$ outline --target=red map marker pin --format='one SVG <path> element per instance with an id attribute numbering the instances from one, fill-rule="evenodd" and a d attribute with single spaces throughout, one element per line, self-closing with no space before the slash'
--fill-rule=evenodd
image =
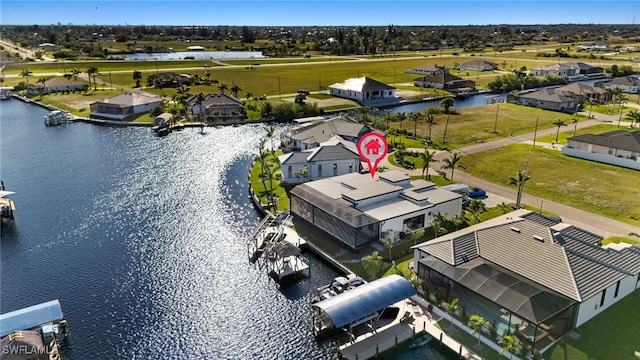
<path id="1" fill-rule="evenodd" d="M 369 168 L 372 179 L 373 178 L 379 163 L 386 155 L 388 151 L 388 144 L 385 137 L 379 133 L 375 132 L 369 132 L 360 138 L 357 146 L 359 154 L 362 160 L 366 162 Z"/>

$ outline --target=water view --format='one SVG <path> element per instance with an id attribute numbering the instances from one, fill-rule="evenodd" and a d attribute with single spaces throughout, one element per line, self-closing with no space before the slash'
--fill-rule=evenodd
<path id="1" fill-rule="evenodd" d="M 116 55 L 110 56 L 111 59 L 121 59 L 129 61 L 133 61 L 137 60 L 142 61 L 184 60 L 182 59 L 201 60 L 230 60 L 255 59 L 266 58 L 261 52 L 228 51 L 190 51 L 188 52 L 154 53 L 140 53 Z"/>

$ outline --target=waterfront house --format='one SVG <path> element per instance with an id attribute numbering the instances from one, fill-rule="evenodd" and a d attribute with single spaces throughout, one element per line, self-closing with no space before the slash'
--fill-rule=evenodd
<path id="1" fill-rule="evenodd" d="M 129 93 L 125 93 L 106 99 L 95 102 L 90 104 L 91 113 L 91 117 L 110 118 L 108 119 L 122 120 L 129 116 L 148 112 L 157 107 L 161 107 L 163 103 L 162 99 L 159 97 L 138 92 L 133 92 Z"/>
<path id="2" fill-rule="evenodd" d="M 460 66 L 459 70 L 472 71 L 492 71 L 496 69 L 496 66 L 494 62 L 487 61 L 483 59 L 476 59 L 464 63 Z"/>
<path id="3" fill-rule="evenodd" d="M 575 67 L 563 64 L 553 64 L 551 65 L 541 66 L 530 69 L 530 74 L 536 76 L 543 76 L 547 75 L 562 76 L 570 77 L 578 74 L 579 69 L 575 68 Z"/>
<path id="4" fill-rule="evenodd" d="M 457 299 L 467 314 L 477 313 L 494 325 L 499 338 L 508 331 L 514 334 L 518 344 L 542 351 L 568 332 L 585 323 L 640 287 L 640 248 L 632 246 L 600 246 L 602 237 L 561 221 L 522 209 L 437 238 L 414 247 L 414 267 L 428 294 L 428 300 L 437 303 Z"/>
<path id="5" fill-rule="evenodd" d="M 327 119 L 322 117 L 316 118 L 301 122 L 290 130 L 281 135 L 281 149 L 284 151 L 303 151 L 317 147 L 322 143 L 337 136 L 355 144 L 356 144 L 360 136 L 372 130 L 367 126 L 359 123 L 347 116 L 340 115 Z"/>
<path id="6" fill-rule="evenodd" d="M 567 62 L 537 67 L 530 69 L 530 74 L 536 76 L 554 75 L 555 76 L 566 76 L 570 82 L 601 78 L 606 76 L 604 72 L 603 68 L 580 62 Z"/>
<path id="7" fill-rule="evenodd" d="M 77 80 L 73 80 L 62 78 L 52 78 L 42 83 L 28 84 L 26 87 L 27 94 L 32 95 L 54 93 L 52 92 L 73 91 L 83 91 L 89 88 L 89 84 L 86 82 Z"/>
<path id="8" fill-rule="evenodd" d="M 640 75 L 628 75 L 630 76 L 618 77 L 614 78 L 610 81 L 603 84 L 606 89 L 611 89 L 620 88 L 623 92 L 633 94 L 640 94 Z"/>
<path id="9" fill-rule="evenodd" d="M 155 74 L 151 74 L 148 81 L 150 86 L 152 85 L 157 88 L 172 87 L 178 87 L 182 85 L 188 84 L 191 80 L 192 76 L 188 74 L 181 74 L 174 72 L 162 72 Z"/>
<path id="10" fill-rule="evenodd" d="M 200 102 L 197 96 L 193 96 L 187 100 L 188 112 L 199 119 L 204 117 L 208 120 L 242 120 L 246 119 L 246 114 L 242 102 L 237 98 L 231 95 L 219 93 L 212 93 L 205 96 L 204 100 Z"/>
<path id="11" fill-rule="evenodd" d="M 290 191 L 290 209 L 296 218 L 304 220 L 352 248 L 357 248 L 387 236 L 395 241 L 406 239 L 409 233 L 429 227 L 435 216 L 439 213 L 446 214 L 449 219 L 461 213 L 462 195 L 438 188 L 433 183 L 423 180 L 412 181 L 408 175 L 397 170 L 384 172 L 377 172 L 373 179 L 370 174 L 352 173 L 304 183 L 297 186 Z"/>
<path id="12" fill-rule="evenodd" d="M 331 96 L 332 95 L 338 97 L 354 100 L 362 104 L 368 104 L 392 101 L 397 101 L 398 99 L 395 95 L 395 87 L 390 86 L 381 82 L 372 79 L 367 77 L 349 79 L 341 83 L 336 83 L 329 86 Z"/>
<path id="13" fill-rule="evenodd" d="M 467 92 L 467 93 L 475 88 L 475 81 L 464 79 L 446 72 L 435 75 L 430 75 L 414 79 L 413 82 L 414 86 L 426 88 L 433 88 L 447 90 L 451 92 Z"/>
<path id="14" fill-rule="evenodd" d="M 563 88 L 563 86 L 550 86 L 550 87 L 531 89 L 521 91 L 517 93 L 508 95 L 507 102 L 549 110 L 562 111 L 564 112 L 575 111 L 576 107 L 581 103 L 580 99 L 585 96 L 580 88 Z M 578 92 L 573 91 L 578 90 Z"/>
<path id="15" fill-rule="evenodd" d="M 434 64 L 428 63 L 430 64 L 426 64 L 410 69 L 404 70 L 404 72 L 409 74 L 428 75 L 437 75 L 445 72 L 445 68 L 436 64 Z"/>
<path id="16" fill-rule="evenodd" d="M 293 184 L 356 172 L 361 170 L 360 157 L 354 143 L 345 140 L 338 136 L 336 136 L 331 139 L 322 143 L 318 146 L 308 150 L 291 152 L 281 155 L 279 159 L 281 166 L 282 180 L 287 183 Z"/>
<path id="17" fill-rule="evenodd" d="M 568 144 L 562 147 L 562 153 L 566 155 L 609 164 L 640 170 L 640 131 L 615 130 L 601 134 L 587 134 L 575 136 L 567 139 Z"/>

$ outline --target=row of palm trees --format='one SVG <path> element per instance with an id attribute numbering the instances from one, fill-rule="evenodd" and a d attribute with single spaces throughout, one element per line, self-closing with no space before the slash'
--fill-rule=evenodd
<path id="1" fill-rule="evenodd" d="M 472 330 L 472 333 L 478 335 L 478 342 L 476 346 L 479 347 L 481 339 L 480 336 L 483 328 L 491 332 L 493 325 L 478 313 L 470 315 L 466 325 Z M 499 344 L 502 348 L 500 352 L 500 356 L 507 352 L 511 353 L 509 358 L 513 358 L 513 354 L 519 352 L 523 347 L 512 333 L 506 332 L 501 337 Z M 459 304 L 459 299 L 455 298 L 448 302 L 442 302 L 440 305 L 451 318 L 449 331 L 453 331 L 454 321 L 454 317 L 463 312 L 463 308 Z M 534 352 L 534 358 L 539 358 L 540 354 Z"/>
<path id="2" fill-rule="evenodd" d="M 93 78 L 94 88 L 97 88 L 96 76 L 100 74 L 98 67 L 92 65 L 85 70 L 91 83 L 91 78 Z M 21 71 L 20 76 L 24 78 L 29 85 L 29 78 L 34 74 L 28 69 L 24 67 Z M 76 68 L 74 68 L 67 74 L 65 74 L 65 77 L 72 77 L 76 78 L 82 72 Z M 45 77 L 40 77 L 37 82 L 45 84 L 43 83 L 49 79 Z M 44 78 L 44 81 L 41 80 Z"/>

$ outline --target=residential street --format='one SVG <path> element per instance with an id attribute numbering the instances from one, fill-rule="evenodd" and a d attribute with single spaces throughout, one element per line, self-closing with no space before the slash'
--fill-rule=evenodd
<path id="1" fill-rule="evenodd" d="M 558 214 L 564 222 L 572 224 L 605 237 L 617 235 L 626 236 L 631 232 L 640 233 L 640 228 L 635 226 L 565 205 L 549 199 L 544 199 L 528 194 L 526 184 L 522 197 L 522 202 L 528 205 Z M 515 204 L 517 188 L 507 186 L 507 174 L 504 178 L 504 185 L 497 184 L 478 178 L 466 173 L 461 169 L 455 169 L 454 179 L 459 182 L 465 183 L 472 187 L 478 187 L 483 189 L 491 196 L 496 196 L 508 199 Z M 522 135 L 504 138 L 493 141 L 468 146 L 454 151 L 462 153 L 466 157 L 473 157 L 473 154 L 509 145 L 515 143 L 532 143 L 535 134 L 531 133 Z M 617 123 L 618 115 L 607 115 L 592 113 L 593 119 L 577 123 L 579 129 L 603 123 Z M 430 170 L 430 174 L 437 175 L 439 171 L 446 171 L 450 176 L 450 170 L 442 169 L 443 164 L 442 160 L 449 157 L 451 153 L 447 151 L 438 151 L 436 157 L 439 161 L 432 164 Z M 392 169 L 397 169 L 407 172 L 411 175 L 421 175 L 423 169 L 408 170 L 396 167 L 385 158 L 380 165 Z M 536 137 L 555 135 L 557 128 L 539 130 Z M 551 146 L 551 144 L 538 143 L 538 146 Z M 622 121 L 621 126 L 628 127 L 628 123 Z M 424 151 L 424 149 L 407 149 L 411 151 Z M 564 131 L 573 126 L 569 125 Z M 560 146 L 556 146 L 559 150 Z"/>

